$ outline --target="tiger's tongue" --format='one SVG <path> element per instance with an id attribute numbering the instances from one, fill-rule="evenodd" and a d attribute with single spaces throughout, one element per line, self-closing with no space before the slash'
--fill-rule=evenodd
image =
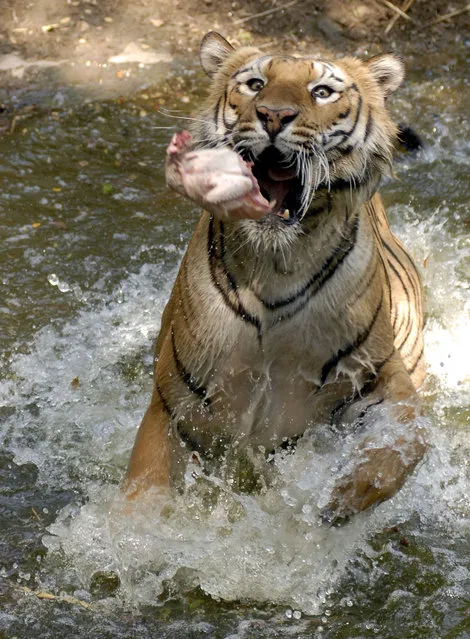
<path id="1" fill-rule="evenodd" d="M 277 213 L 281 208 L 282 204 L 286 197 L 292 184 L 288 177 L 283 180 L 274 180 L 270 175 L 266 178 L 258 180 L 260 185 L 269 195 L 269 202 L 275 202 L 275 206 L 272 212 Z"/>
<path id="2" fill-rule="evenodd" d="M 256 177 L 260 186 L 264 191 L 264 195 L 273 204 L 272 213 L 277 213 L 281 212 L 282 205 L 293 183 L 292 181 L 296 176 L 295 168 L 285 168 L 277 164 L 268 165 L 263 166 L 262 162 L 260 172 Z"/>
<path id="3" fill-rule="evenodd" d="M 289 169 L 278 167 L 272 167 L 268 169 L 268 174 L 270 178 L 274 181 L 279 181 L 279 182 L 288 180 L 293 179 L 296 175 L 294 168 L 287 168 Z"/>
<path id="4" fill-rule="evenodd" d="M 283 202 L 288 193 L 291 186 L 290 180 L 296 177 L 295 169 L 287 169 L 279 167 L 272 167 L 267 170 L 267 175 L 259 180 L 260 185 L 268 192 L 270 201 L 276 203 L 275 207 L 272 211 L 275 213 L 280 211 Z"/>

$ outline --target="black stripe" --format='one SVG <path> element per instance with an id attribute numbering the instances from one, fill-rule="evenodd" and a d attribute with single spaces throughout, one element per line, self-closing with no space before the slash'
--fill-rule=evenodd
<path id="1" fill-rule="evenodd" d="M 388 355 L 381 361 L 377 364 L 375 366 L 375 370 L 374 377 L 377 378 L 377 377 L 384 366 L 389 362 L 396 351 L 395 345 L 394 347 L 393 345 L 392 349 Z"/>
<path id="2" fill-rule="evenodd" d="M 342 236 L 340 243 L 334 248 L 319 270 L 311 277 L 305 285 L 292 295 L 286 298 L 274 300 L 259 299 L 268 310 L 276 310 L 291 304 L 297 301 L 308 293 L 310 293 L 308 298 L 301 307 L 302 309 L 312 296 L 319 292 L 323 286 L 333 275 L 349 254 L 353 249 L 356 243 L 359 226 L 359 216 L 357 213 L 351 226 L 347 223 L 347 230 Z M 282 317 L 278 321 L 288 318 Z M 294 313 L 301 309 L 297 308 Z"/>
<path id="3" fill-rule="evenodd" d="M 231 131 L 233 128 L 234 124 L 235 123 L 231 124 L 226 120 L 226 108 L 228 100 L 228 95 L 226 90 L 224 93 L 223 99 L 222 114 L 222 121 L 227 131 Z"/>
<path id="4" fill-rule="evenodd" d="M 351 129 L 349 131 L 341 130 L 336 131 L 330 134 L 328 138 L 341 137 L 345 138 L 340 143 L 346 142 L 348 138 L 352 136 L 358 124 L 362 111 L 362 97 L 359 93 L 359 98 L 357 107 L 357 111 L 355 119 Z M 356 146 L 350 144 L 342 150 L 343 154 L 349 154 Z M 340 148 L 339 145 L 334 148 L 336 149 Z M 347 112 L 349 113 L 351 109 Z"/>
<path id="5" fill-rule="evenodd" d="M 407 340 L 410 332 L 410 326 L 412 323 L 412 314 L 409 312 L 410 308 L 410 298 L 408 290 L 402 278 L 400 273 L 392 262 L 389 259 L 388 263 L 397 278 L 400 282 L 406 297 L 407 301 L 407 314 L 405 328 L 405 335 L 397 349 L 400 351 L 404 344 Z M 402 312 L 402 320 L 397 330 L 396 338 L 400 332 L 402 328 L 404 316 Z M 387 248 L 387 245 L 384 246 Z"/>
<path id="6" fill-rule="evenodd" d="M 210 272 L 212 282 L 219 292 L 227 305 L 239 318 L 256 328 L 258 336 L 258 340 L 261 344 L 262 332 L 262 327 L 261 320 L 247 311 L 243 306 L 238 297 L 238 290 L 230 287 L 235 298 L 234 302 L 222 285 L 218 276 L 217 270 L 220 270 L 225 280 L 231 281 L 217 251 L 217 245 L 214 230 L 214 218 L 212 215 L 209 220 L 208 231 L 208 244 L 207 248 Z"/>
<path id="7" fill-rule="evenodd" d="M 217 101 L 215 108 L 214 115 L 215 115 L 214 122 L 215 125 L 218 129 L 219 114 L 221 102 L 222 98 L 220 97 Z"/>
<path id="8" fill-rule="evenodd" d="M 338 422 L 341 422 L 342 417 L 341 413 L 343 413 L 353 406 L 356 402 L 362 398 L 361 393 L 355 393 L 352 397 L 348 397 L 338 404 L 333 410 L 330 417 L 330 424 L 334 425 L 338 425 Z M 358 428 L 364 425 L 364 418 L 369 410 L 371 408 L 381 404 L 384 402 L 384 398 L 380 398 L 366 406 L 352 422 L 348 420 L 347 424 L 355 424 L 355 428 L 352 432 L 356 433 Z M 351 434 L 350 428 L 346 434 Z"/>
<path id="9" fill-rule="evenodd" d="M 349 355 L 366 341 L 370 334 L 374 326 L 383 304 L 383 291 L 380 300 L 380 301 L 375 311 L 371 321 L 364 331 L 359 334 L 354 341 L 348 344 L 329 359 L 322 368 L 321 376 L 320 378 L 322 386 L 326 381 L 330 372 L 336 367 L 340 360 Z"/>
<path id="10" fill-rule="evenodd" d="M 238 75 L 242 74 L 248 71 L 252 71 L 252 66 L 248 67 L 246 67 L 242 69 L 237 71 L 232 75 L 232 79 L 236 79 Z"/>
<path id="11" fill-rule="evenodd" d="M 237 296 L 238 302 L 239 300 L 238 286 L 234 277 L 228 268 L 226 263 L 225 256 L 225 233 L 224 235 L 225 228 L 224 224 L 221 220 L 219 223 L 219 231 L 220 253 L 220 258 L 223 268 L 231 289 Z"/>
<path id="12" fill-rule="evenodd" d="M 186 370 L 179 357 L 175 341 L 175 336 L 173 327 L 171 327 L 171 340 L 173 355 L 178 374 L 185 383 L 191 392 L 203 399 L 203 405 L 206 406 L 210 405 L 210 399 L 207 398 L 207 391 L 205 387 L 199 384 L 194 376 Z"/>
<path id="13" fill-rule="evenodd" d="M 341 136 L 345 137 L 349 135 L 349 132 L 345 130 L 340 129 L 335 131 L 328 136 L 330 138 L 338 137 Z M 324 145 L 327 143 L 323 142 Z"/>
<path id="14" fill-rule="evenodd" d="M 295 132 L 296 136 L 306 138 L 302 141 L 297 142 L 297 145 L 301 145 L 305 151 L 311 151 L 311 137 L 317 133 L 317 130 L 312 127 L 310 127 L 306 124 L 300 124 L 296 127 Z"/>
<path id="15" fill-rule="evenodd" d="M 350 138 L 356 129 L 360 117 L 362 112 L 362 97 L 359 93 L 359 101 L 357 107 L 357 111 L 353 126 L 349 131 L 345 131 L 342 129 L 333 133 L 329 136 L 331 138 L 341 136 L 345 138 L 342 142 L 345 142 L 347 138 Z M 369 109 L 369 115 L 366 126 L 365 135 L 363 142 L 365 142 L 370 132 L 370 129 L 372 125 L 372 115 Z M 342 151 L 345 155 L 350 154 L 352 150 L 356 148 L 355 145 L 350 144 Z M 345 115 L 339 115 L 340 118 L 345 117 L 352 111 L 350 106 Z"/>
<path id="16" fill-rule="evenodd" d="M 313 218 L 316 216 L 318 216 L 326 211 L 327 210 L 323 207 L 314 207 L 308 209 L 304 216 L 304 219 L 309 218 Z"/>
<path id="17" fill-rule="evenodd" d="M 357 111 L 354 123 L 351 129 L 348 133 L 348 137 L 352 136 L 358 124 L 360 117 L 362 113 L 362 97 L 359 93 L 358 105 L 357 106 Z"/>
<path id="18" fill-rule="evenodd" d="M 197 337 L 193 330 L 193 324 L 190 320 L 195 317 L 193 310 L 191 299 L 191 295 L 185 295 L 185 289 L 188 290 L 187 267 L 185 258 L 183 260 L 180 271 L 180 277 L 177 278 L 176 284 L 178 287 L 179 296 L 182 312 L 181 314 L 186 324 L 186 329 L 194 342 L 198 341 Z"/>
<path id="19" fill-rule="evenodd" d="M 422 347 L 415 362 L 410 369 L 408 369 L 409 376 L 410 375 L 412 375 L 416 369 L 418 364 L 421 360 L 423 356 L 424 352 L 424 347 Z"/>
<path id="20" fill-rule="evenodd" d="M 354 394 L 345 398 L 338 403 L 332 410 L 330 416 L 330 424 L 334 425 L 337 416 L 353 403 L 353 401 L 359 397 L 358 393 L 354 393 Z"/>
<path id="21" fill-rule="evenodd" d="M 365 420 L 364 418 L 366 417 L 367 413 L 370 409 L 383 403 L 385 398 L 381 398 L 373 402 L 363 409 L 356 419 L 354 420 L 357 424 L 357 427 L 360 427 L 364 425 Z M 355 430 L 356 433 L 356 428 Z"/>
<path id="22" fill-rule="evenodd" d="M 255 126 L 250 122 L 241 122 L 239 123 L 238 132 L 238 137 L 237 141 L 240 141 L 241 137 L 240 134 L 242 133 L 251 132 L 255 131 Z"/>
<path id="23" fill-rule="evenodd" d="M 344 156 L 349 154 L 356 148 L 355 145 L 350 144 L 343 148 L 340 147 L 340 149 L 343 157 Z"/>
<path id="24" fill-rule="evenodd" d="M 396 336 L 398 333 L 396 326 L 399 315 L 398 313 L 398 309 L 393 309 L 393 306 L 390 307 L 391 312 L 391 316 L 393 312 L 393 314 L 392 327 L 394 336 Z"/>
<path id="25" fill-rule="evenodd" d="M 403 270 L 403 271 L 407 276 L 412 288 L 413 292 L 413 297 L 415 301 L 421 305 L 421 292 L 419 286 L 416 282 L 412 276 L 411 278 L 410 272 L 414 273 L 417 279 L 420 279 L 416 271 L 416 267 L 407 254 L 402 248 L 401 250 L 408 260 L 409 264 L 409 269 L 407 269 L 394 250 L 386 241 L 383 241 L 384 246 L 386 249 L 393 257 Z"/>
<path id="26" fill-rule="evenodd" d="M 422 332 L 418 327 L 412 344 L 407 350 L 409 352 L 404 354 L 402 358 L 407 357 L 409 358 L 413 356 L 417 345 L 422 339 Z M 405 338 L 399 346 L 397 346 L 397 350 L 401 351 L 405 344 L 412 334 L 410 330 Z M 421 346 L 420 355 L 422 355 L 423 351 L 423 346 Z M 416 366 L 417 361 L 412 369 Z"/>
<path id="27" fill-rule="evenodd" d="M 157 392 L 159 396 L 165 411 L 172 420 L 175 416 L 175 411 L 171 409 L 165 397 L 164 396 L 160 387 L 157 382 L 155 386 Z"/>
<path id="28" fill-rule="evenodd" d="M 328 213 L 331 213 L 333 209 L 333 199 L 329 187 L 326 195 L 327 199 L 327 207 Z"/>
<path id="29" fill-rule="evenodd" d="M 364 384 L 361 388 L 359 394 L 360 396 L 364 396 L 374 391 L 376 387 L 378 377 L 380 373 L 383 368 L 391 359 L 396 352 L 394 345 L 388 355 L 379 362 L 374 365 L 374 370 L 371 376 Z"/>
<path id="30" fill-rule="evenodd" d="M 356 190 L 370 183 L 373 177 L 369 169 L 364 176 L 358 179 L 357 177 L 351 178 L 338 178 L 332 182 L 331 181 L 330 191 L 335 192 L 343 190 L 348 190 L 352 189 Z"/>
<path id="31" fill-rule="evenodd" d="M 393 308 L 392 303 L 392 291 L 391 284 L 387 267 L 384 260 L 385 259 L 379 250 L 378 255 L 381 262 L 384 276 L 388 290 L 388 296 L 390 314 Z M 381 243 L 381 238 L 380 233 L 378 236 L 378 239 Z M 378 230 L 377 229 L 377 233 L 379 233 Z"/>
<path id="32" fill-rule="evenodd" d="M 391 166 L 390 159 L 385 153 L 382 153 L 378 151 L 375 152 L 371 154 L 371 161 L 374 160 L 378 163 L 380 163 L 384 164 L 388 167 L 390 167 Z"/>
<path id="33" fill-rule="evenodd" d="M 364 135 L 363 142 L 364 144 L 367 140 L 371 132 L 373 123 L 373 119 L 371 111 L 369 107 L 368 117 L 365 129 L 365 133 Z"/>
<path id="34" fill-rule="evenodd" d="M 403 328 L 405 327 L 405 337 L 404 339 L 397 348 L 400 351 L 406 341 L 408 334 L 406 330 L 406 326 L 409 322 L 409 314 L 405 314 L 404 312 L 400 312 L 400 320 L 398 326 L 394 327 L 394 336 L 396 340 L 401 333 Z"/>

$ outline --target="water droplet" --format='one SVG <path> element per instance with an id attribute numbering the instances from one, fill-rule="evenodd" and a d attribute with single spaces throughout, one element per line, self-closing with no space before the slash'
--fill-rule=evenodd
<path id="1" fill-rule="evenodd" d="M 57 286 L 59 283 L 59 279 L 57 275 L 53 273 L 53 274 L 48 275 L 47 279 L 49 283 L 53 286 Z"/>

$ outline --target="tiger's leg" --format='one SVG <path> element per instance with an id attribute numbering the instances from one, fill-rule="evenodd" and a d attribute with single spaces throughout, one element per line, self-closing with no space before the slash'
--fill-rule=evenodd
<path id="1" fill-rule="evenodd" d="M 169 436 L 170 421 L 168 413 L 158 393 L 154 393 L 151 403 L 145 414 L 137 434 L 125 478 L 121 489 L 132 499 L 150 488 L 156 487 L 167 490 L 169 486 L 172 442 Z"/>
<path id="2" fill-rule="evenodd" d="M 364 435 L 357 447 L 357 460 L 353 460 L 353 468 L 337 481 L 329 503 L 322 513 L 323 520 L 333 524 L 393 496 L 400 488 L 422 458 L 427 448 L 422 430 L 415 422 L 416 412 L 416 399 L 415 390 L 399 354 L 395 354 L 381 369 L 373 394 L 363 401 L 368 404 L 368 409 L 361 408 L 361 419 L 369 417 L 370 421 L 364 428 L 372 431 L 374 424 L 374 409 L 376 413 L 375 419 L 383 419 L 383 408 L 389 408 L 391 417 L 406 425 L 409 432 L 391 435 L 391 440 L 384 444 L 378 436 Z M 357 418 L 357 407 L 353 404 L 350 410 L 341 416 L 347 421 Z"/>
<path id="3" fill-rule="evenodd" d="M 251 171 L 250 165 L 243 160 L 238 154 L 228 148 L 218 149 L 191 150 L 192 139 L 187 130 L 174 135 L 167 149 L 166 178 L 168 186 L 198 204 L 211 213 L 222 219 L 233 218 L 240 219 L 244 218 L 257 219 L 267 214 L 273 206 L 261 194 L 258 184 Z"/>

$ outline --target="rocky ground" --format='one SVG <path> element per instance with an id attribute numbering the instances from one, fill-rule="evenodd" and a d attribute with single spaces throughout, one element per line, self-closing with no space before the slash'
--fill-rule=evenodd
<path id="1" fill-rule="evenodd" d="M 0 132 L 11 131 L 15 126 L 19 108 L 28 110 L 41 92 L 58 91 L 57 106 L 61 105 L 62 87 L 79 88 L 90 96 L 131 96 L 144 85 L 153 88 L 153 95 L 162 104 L 171 104 L 170 96 L 177 94 L 180 102 L 188 101 L 194 86 L 184 86 L 180 69 L 197 64 L 197 51 L 202 36 L 209 30 L 221 31 L 233 44 L 255 44 L 265 49 L 304 52 L 350 53 L 372 55 L 381 51 L 396 50 L 409 60 L 416 54 L 429 56 L 429 64 L 444 64 L 451 51 L 469 45 L 470 17 L 467 0 L 394 0 L 395 6 L 387 0 L 251 0 L 247 2 L 223 0 L 0 0 L 0 106 Z M 34 98 L 25 101 L 25 93 L 35 87 Z M 398 4 L 406 13 L 406 17 L 397 12 Z"/>
<path id="2" fill-rule="evenodd" d="M 366 49 L 375 50 L 397 48 L 406 52 L 417 47 L 428 47 L 431 51 L 470 36 L 470 15 L 467 0 L 396 0 L 396 6 L 406 8 L 407 19 L 394 10 L 388 0 L 286 0 L 251 0 L 247 2 L 222 0 L 102 0 L 0 0 L 0 55 L 15 55 L 26 60 L 96 60 L 104 62 L 123 53 L 131 43 L 127 58 L 140 49 L 151 57 L 154 52 L 170 55 L 194 53 L 203 34 L 212 29 L 219 30 L 235 43 L 253 43 L 298 51 L 321 48 L 350 51 Z M 6 66 L 0 59 L 0 70 Z"/>
<path id="3" fill-rule="evenodd" d="M 130 40 L 145 41 L 174 53 L 194 50 L 202 35 L 210 29 L 218 29 L 234 40 L 278 43 L 301 48 L 321 43 L 327 46 L 352 48 L 351 42 L 373 43 L 388 47 L 396 41 L 408 47 L 422 43 L 434 48 L 459 35 L 469 34 L 470 18 L 466 0 L 433 0 L 397 1 L 396 7 L 407 8 L 407 19 L 391 8 L 391 3 L 386 0 L 330 0 L 316 1 L 302 0 L 282 2 L 274 0 L 253 0 L 246 2 L 225 0 L 68 0 L 0 0 L 1 23 L 0 28 L 0 52 L 8 53 L 15 49 L 25 56 L 54 58 L 81 57 L 94 53 L 105 57 Z"/>

